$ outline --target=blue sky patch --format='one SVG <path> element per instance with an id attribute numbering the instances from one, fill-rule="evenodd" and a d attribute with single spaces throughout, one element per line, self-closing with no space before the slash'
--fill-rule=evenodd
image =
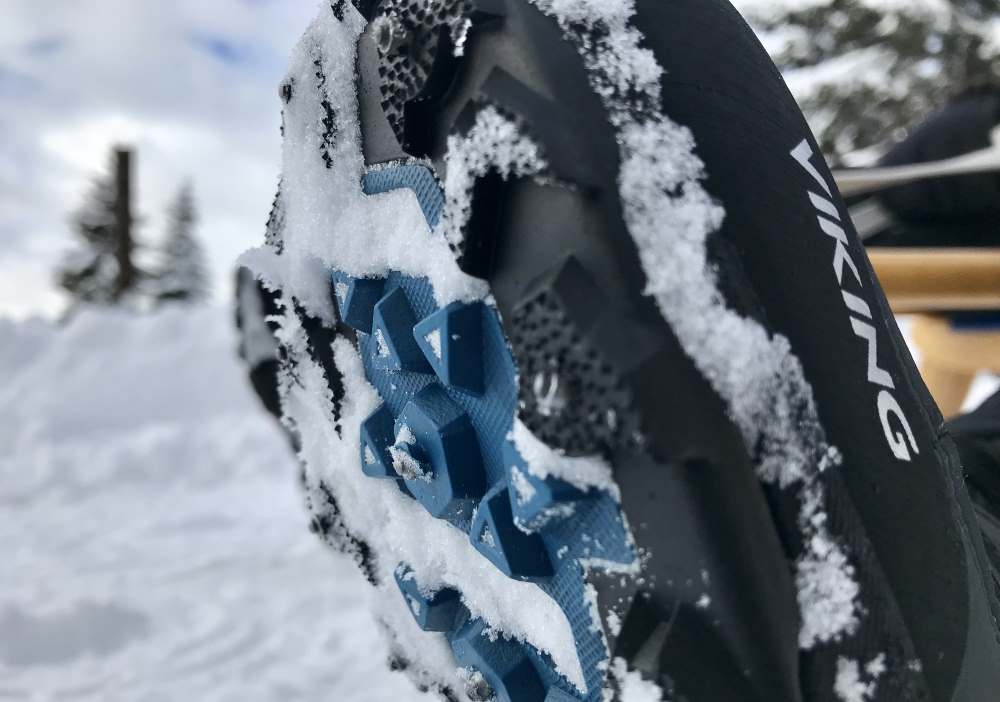
<path id="1" fill-rule="evenodd" d="M 47 36 L 42 36 L 31 40 L 24 44 L 24 52 L 31 56 L 39 57 L 44 56 L 48 56 L 59 52 L 67 45 L 68 41 L 66 37 L 61 35 L 51 35 Z"/>
<path id="2" fill-rule="evenodd" d="M 250 48 L 219 35 L 207 34 L 196 34 L 191 36 L 190 40 L 193 45 L 223 63 L 230 65 L 236 65 L 248 63 L 252 59 L 253 55 Z"/>
<path id="3" fill-rule="evenodd" d="M 9 68 L 0 63 L 0 98 L 16 98 L 25 96 L 33 93 L 40 89 L 41 83 L 34 77 Z"/>

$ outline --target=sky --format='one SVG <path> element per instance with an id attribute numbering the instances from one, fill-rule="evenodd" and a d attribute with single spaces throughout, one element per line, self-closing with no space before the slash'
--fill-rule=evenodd
<path id="1" fill-rule="evenodd" d="M 166 207 L 186 179 L 192 182 L 201 218 L 197 233 L 209 257 L 216 299 L 229 296 L 234 258 L 245 249 L 260 242 L 279 174 L 280 106 L 277 91 L 291 48 L 323 3 L 318 0 L 44 0 L 3 0 L 3 21 L 0 25 L 0 317 L 58 316 L 67 303 L 52 280 L 60 259 L 75 245 L 70 219 L 84 199 L 94 176 L 106 170 L 112 145 L 131 144 L 137 151 L 135 210 L 142 218 L 138 238 L 154 245 L 163 234 Z"/>

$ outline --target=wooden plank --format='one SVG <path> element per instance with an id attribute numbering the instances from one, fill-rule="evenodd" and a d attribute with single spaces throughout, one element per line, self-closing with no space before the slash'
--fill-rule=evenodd
<path id="1" fill-rule="evenodd" d="M 948 417 L 958 413 L 976 374 L 984 369 L 995 373 L 1000 371 L 1000 331 L 967 330 L 955 329 L 947 317 L 921 314 L 913 316 L 911 331 L 913 341 L 919 351 L 921 375 L 944 416 Z"/>
<path id="2" fill-rule="evenodd" d="M 867 252 L 894 313 L 1000 310 L 1000 248 L 912 248 L 870 247 Z"/>

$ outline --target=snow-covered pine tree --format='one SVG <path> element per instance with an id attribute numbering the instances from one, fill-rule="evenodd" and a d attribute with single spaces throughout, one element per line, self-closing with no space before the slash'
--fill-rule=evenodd
<path id="1" fill-rule="evenodd" d="M 805 112 L 827 156 L 838 162 L 846 155 L 903 137 L 907 127 L 941 105 L 952 95 L 978 85 L 1000 81 L 1000 0 L 736 0 L 737 4 L 762 36 Z"/>
<path id="2" fill-rule="evenodd" d="M 155 299 L 159 302 L 171 301 L 192 303 L 204 300 L 209 295 L 209 279 L 202 248 L 194 234 L 197 216 L 192 187 L 186 183 L 179 191 L 168 210 L 168 225 L 155 285 Z"/>

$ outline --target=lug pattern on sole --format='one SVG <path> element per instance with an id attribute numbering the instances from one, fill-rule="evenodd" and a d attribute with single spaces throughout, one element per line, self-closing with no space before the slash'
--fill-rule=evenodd
<path id="1" fill-rule="evenodd" d="M 469 304 L 453 303 L 426 318 L 414 327 L 413 335 L 434 370 L 445 385 L 479 395 L 483 392 L 482 340 L 481 323 L 484 311 L 481 303 Z"/>
<path id="2" fill-rule="evenodd" d="M 436 305 L 429 281 L 392 272 L 383 279 L 353 279 L 339 271 L 330 274 L 342 320 L 358 332 L 358 345 L 367 377 L 384 402 L 361 426 L 360 469 L 372 479 L 393 480 L 432 515 L 465 532 L 474 547 L 506 577 L 533 582 L 562 607 L 574 635 L 588 693 L 583 696 L 556 671 L 550 659 L 524 643 L 507 639 L 474 618 L 462 604 L 457 615 L 452 611 L 462 594 L 448 589 L 433 593 L 423 592 L 405 565 L 397 573 L 397 583 L 419 627 L 446 635 L 459 665 L 479 671 L 498 700 L 552 702 L 581 699 L 596 702 L 601 696 L 608 653 L 586 591 L 584 561 L 630 564 L 636 559 L 618 504 L 604 491 L 583 491 L 559 479 L 534 476 L 509 436 L 520 405 L 517 367 L 496 309 L 485 303 Z M 369 196 L 405 187 L 414 190 L 430 228 L 437 222 L 444 196 L 432 172 L 418 163 L 373 170 L 362 181 Z M 358 316 L 369 309 L 370 325 Z"/>
<path id="3" fill-rule="evenodd" d="M 429 373 L 431 368 L 411 333 L 415 323 L 415 317 L 404 292 L 398 288 L 383 297 L 375 306 L 372 329 L 377 345 L 376 365 L 386 370 Z"/>
<path id="4" fill-rule="evenodd" d="M 378 278 L 374 279 L 354 278 L 339 272 L 333 272 L 333 289 L 343 322 L 357 331 L 371 333 L 375 306 L 382 297 L 382 293 L 385 283 L 384 279 Z"/>
<path id="5" fill-rule="evenodd" d="M 590 311 L 600 308 L 601 295 L 595 284 L 575 258 L 567 258 L 551 270 L 538 284 L 538 289 L 518 306 L 511 321 L 511 343 L 519 369 L 520 392 L 523 404 L 521 415 L 526 424 L 539 439 L 572 455 L 603 454 L 626 441 L 637 429 L 631 394 L 599 351 L 594 339 L 602 330 L 599 319 Z"/>
<path id="6" fill-rule="evenodd" d="M 539 535 L 522 532 L 515 524 L 507 486 L 502 483 L 491 489 L 481 502 L 469 534 L 476 549 L 509 577 L 522 580 L 541 581 L 550 577 L 553 573 L 552 566 Z"/>
<path id="7" fill-rule="evenodd" d="M 505 449 L 505 462 L 509 471 L 509 494 L 513 521 L 519 529 L 528 532 L 535 532 L 544 528 L 550 521 L 571 517 L 576 510 L 577 503 L 587 498 L 589 493 L 582 490 L 563 480 L 550 476 L 543 478 L 533 474 L 512 444 L 506 444 Z"/>
<path id="8" fill-rule="evenodd" d="M 551 662 L 531 647 L 503 636 L 489 627 L 483 620 L 472 617 L 462 602 L 458 592 L 450 588 L 428 591 L 421 589 L 412 570 L 404 564 L 400 564 L 395 571 L 396 582 L 418 626 L 425 631 L 444 633 L 454 654 L 458 666 L 475 672 L 483 677 L 470 698 L 500 702 L 579 702 L 579 698 L 551 682 Z"/>
<path id="9" fill-rule="evenodd" d="M 455 631 L 459 625 L 461 617 L 467 618 L 459 593 L 453 589 L 445 588 L 435 592 L 427 593 L 421 590 L 412 571 L 406 566 L 401 564 L 395 571 L 395 580 L 400 590 L 406 600 L 417 623 L 423 630 L 443 633 Z"/>
<path id="10" fill-rule="evenodd" d="M 439 385 L 428 384 L 407 404 L 395 422 L 397 443 L 390 451 L 394 454 L 394 465 L 413 495 L 433 517 L 447 520 L 459 526 L 466 524 L 476 504 L 486 490 L 478 441 L 468 416 Z"/>

